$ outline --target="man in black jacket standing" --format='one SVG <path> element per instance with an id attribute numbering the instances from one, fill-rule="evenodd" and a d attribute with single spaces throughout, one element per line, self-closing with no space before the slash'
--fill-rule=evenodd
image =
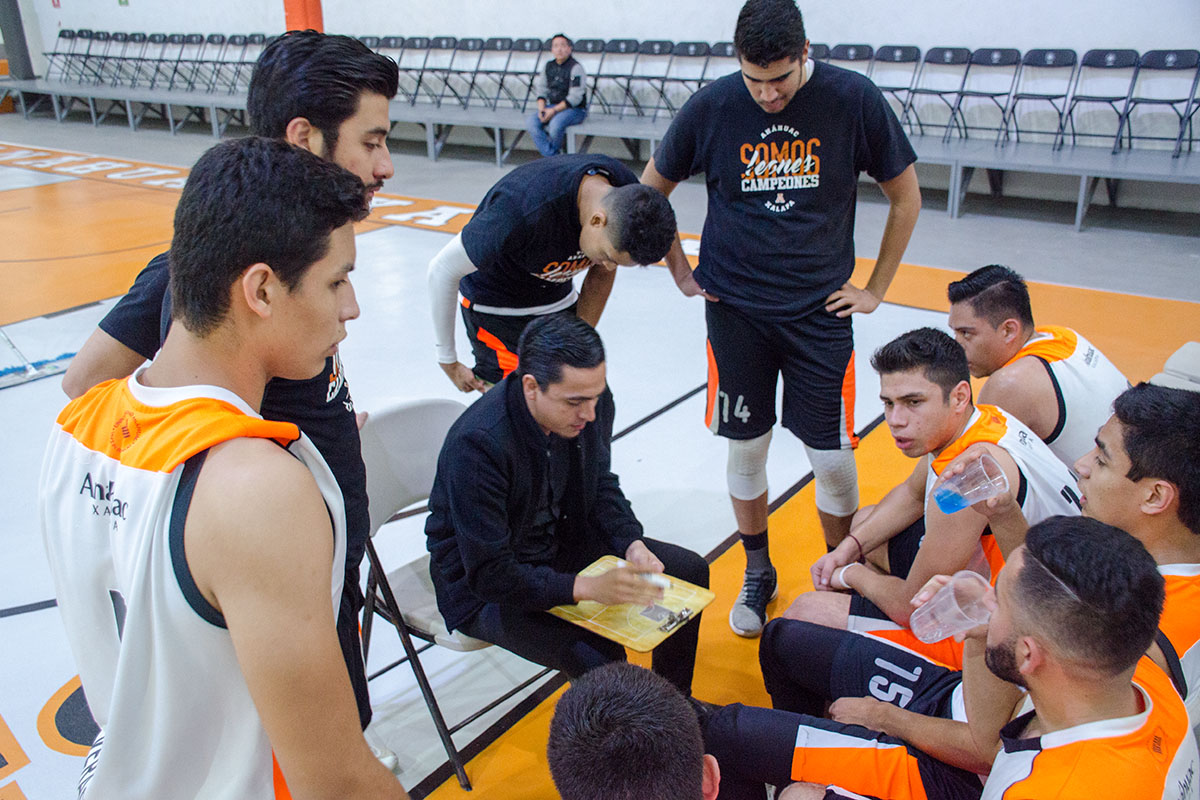
<path id="1" fill-rule="evenodd" d="M 537 99 L 537 110 L 527 117 L 527 128 L 542 156 L 552 156 L 561 152 L 563 138 L 566 127 L 583 122 L 586 117 L 586 74 L 582 65 L 572 57 L 573 43 L 565 34 L 560 33 L 551 38 L 552 59 L 545 64 L 544 72 L 538 76 L 534 87 Z"/>
<path id="2" fill-rule="evenodd" d="M 626 658 L 622 646 L 544 612 L 553 606 L 591 600 L 606 604 L 655 602 L 663 591 L 645 575 L 660 572 L 706 587 L 709 567 L 701 556 L 675 545 L 646 538 L 609 465 L 613 407 L 606 385 L 604 349 L 596 330 L 571 314 L 540 317 L 528 326 L 519 340 L 520 367 L 468 409 L 450 430 L 440 455 L 426 530 L 438 605 L 448 627 L 508 649 L 526 659 L 565 671 L 572 679 L 597 666 Z M 689 695 L 700 621 L 697 617 L 662 643 L 653 653 L 653 669 Z M 588 578 L 576 573 L 606 553 L 624 557 L 630 566 Z"/>

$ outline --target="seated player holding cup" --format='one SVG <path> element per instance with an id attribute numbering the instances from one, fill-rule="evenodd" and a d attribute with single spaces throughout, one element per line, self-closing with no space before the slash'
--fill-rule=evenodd
<path id="1" fill-rule="evenodd" d="M 1079 514 L 1073 476 L 1037 436 L 995 406 L 973 405 L 965 352 L 945 333 L 926 327 L 902 335 L 875 352 L 871 364 L 880 375 L 885 417 L 898 448 L 919 462 L 907 479 L 889 492 L 877 505 L 858 510 L 849 537 L 811 567 L 816 591 L 803 593 L 783 616 L 836 628 L 875 632 L 917 643 L 905 629 L 911 611 L 910 600 L 934 574 L 952 574 L 985 556 L 993 575 L 1003 563 L 1004 553 L 988 529 L 986 517 L 970 508 L 946 515 L 930 498 L 933 486 L 944 466 L 975 441 L 997 444 L 993 455 L 1018 498 L 1027 518 L 1036 521 L 1055 514 Z M 956 648 L 949 648 L 943 661 L 956 662 Z M 867 555 L 886 572 L 861 562 Z M 761 651 L 771 650 L 765 638 Z"/>
<path id="2" fill-rule="evenodd" d="M 841 699 L 830 709 L 835 722 L 792 711 L 728 706 L 705 717 L 705 749 L 722 763 L 721 798 L 761 798 L 763 782 L 780 786 L 797 780 L 779 796 L 788 800 L 851 797 L 951 800 L 987 798 L 1105 797 L 1117 786 L 1124 796 L 1140 798 L 1195 798 L 1198 754 L 1184 707 L 1170 678 L 1142 655 L 1153 640 L 1164 599 L 1163 581 L 1150 554 L 1129 534 L 1094 520 L 1056 516 L 1030 528 L 1026 544 L 1015 549 L 988 598 L 993 611 L 987 626 L 973 629 L 965 647 L 964 672 L 956 673 L 928 665 L 918 693 L 907 698 L 908 711 L 875 700 Z M 827 680 L 849 685 L 870 675 L 865 665 L 857 671 L 828 671 Z M 871 677 L 859 691 L 877 691 L 882 683 Z M 930 585 L 917 600 L 933 594 Z"/>

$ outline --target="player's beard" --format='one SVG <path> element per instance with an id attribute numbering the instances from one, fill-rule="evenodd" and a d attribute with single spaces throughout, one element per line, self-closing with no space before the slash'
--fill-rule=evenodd
<path id="1" fill-rule="evenodd" d="M 1025 680 L 1019 671 L 1015 654 L 1015 637 L 994 646 L 987 646 L 985 653 L 985 663 L 992 673 L 1003 680 L 1024 688 L 1028 688 Z"/>

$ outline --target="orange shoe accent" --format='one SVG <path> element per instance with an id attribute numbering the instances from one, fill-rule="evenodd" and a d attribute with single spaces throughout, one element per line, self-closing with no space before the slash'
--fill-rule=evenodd
<path id="1" fill-rule="evenodd" d="M 505 378 L 518 366 L 518 356 L 507 349 L 503 342 L 480 326 L 477 331 L 477 338 L 496 353 L 498 363 Z"/>
<path id="2" fill-rule="evenodd" d="M 469 309 L 472 304 L 470 300 L 464 297 L 463 297 L 461 301 L 462 306 Z"/>

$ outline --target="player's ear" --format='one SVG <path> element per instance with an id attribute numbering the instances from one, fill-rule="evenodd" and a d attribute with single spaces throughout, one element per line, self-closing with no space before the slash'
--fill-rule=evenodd
<path id="1" fill-rule="evenodd" d="M 608 220 L 606 211 L 601 207 L 599 207 L 594 210 L 589 218 L 589 225 L 593 227 L 602 228 L 606 227 Z"/>
<path id="2" fill-rule="evenodd" d="M 271 305 L 273 293 L 273 285 L 278 283 L 273 270 L 266 264 L 260 262 L 247 267 L 236 282 L 233 291 L 233 300 L 242 302 L 254 314 L 265 319 L 271 315 Z"/>
<path id="3" fill-rule="evenodd" d="M 702 788 L 702 796 L 703 800 L 715 800 L 719 794 L 720 772 L 719 765 L 717 759 L 713 756 L 709 754 L 704 754 L 703 759 Z"/>
<path id="4" fill-rule="evenodd" d="M 285 129 L 284 138 L 292 145 L 308 151 L 323 158 L 323 135 L 306 117 L 297 117 L 290 120 Z"/>

